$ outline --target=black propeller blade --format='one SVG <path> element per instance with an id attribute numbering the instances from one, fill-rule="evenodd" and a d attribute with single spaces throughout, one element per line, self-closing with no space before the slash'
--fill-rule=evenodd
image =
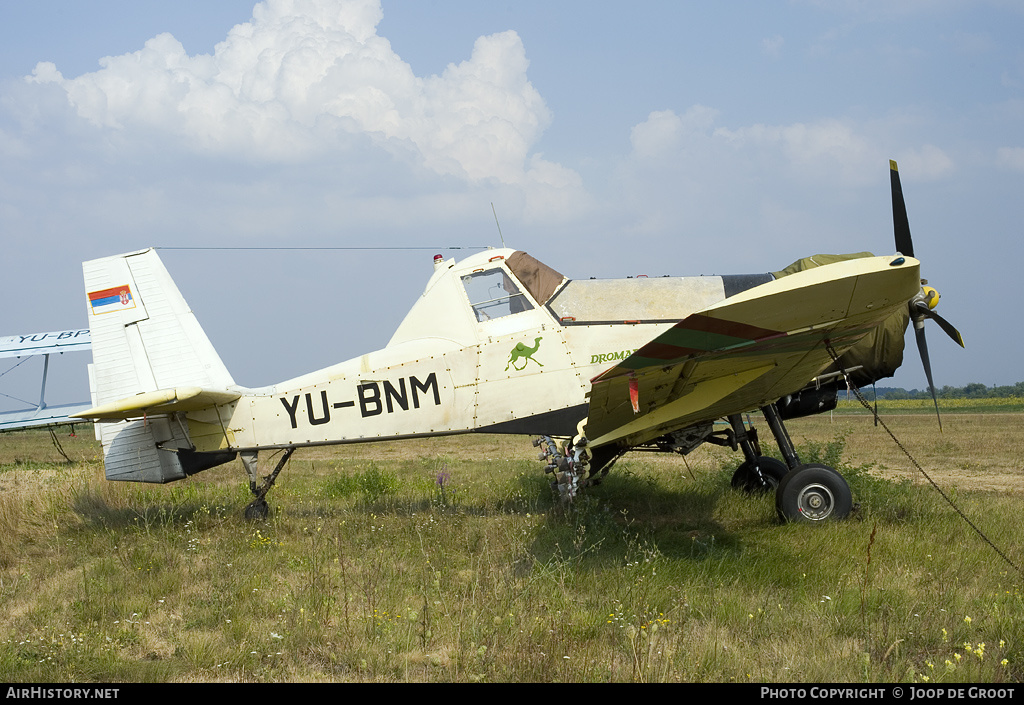
<path id="1" fill-rule="evenodd" d="M 928 318 L 936 321 L 943 331 L 962 347 L 964 346 L 962 336 L 954 326 L 933 311 L 932 307 L 937 303 L 938 293 L 933 289 L 927 288 L 922 298 L 916 298 L 910 302 L 910 314 L 913 322 L 917 344 L 935 407 L 940 430 L 942 429 L 935 385 L 933 380 L 924 327 L 924 320 Z M 890 168 L 895 245 L 898 252 L 909 257 L 914 257 L 914 252 L 905 203 L 896 162 L 890 159 Z"/>
<path id="2" fill-rule="evenodd" d="M 894 160 L 890 160 L 891 191 L 896 251 L 906 256 L 914 257 L 914 253 L 908 218 L 897 165 Z"/>
<path id="3" fill-rule="evenodd" d="M 930 362 L 925 335 L 924 324 L 924 318 L 920 316 L 914 318 L 913 322 L 917 343 L 928 383 L 932 395 L 940 430 L 942 430 L 941 417 L 939 411 L 935 386 L 933 380 Z"/>
<path id="4" fill-rule="evenodd" d="M 923 301 L 917 301 L 914 305 L 915 312 L 920 314 L 935 321 L 952 340 L 962 347 L 965 347 L 961 334 L 954 326 L 941 316 L 930 309 L 927 303 Z"/>

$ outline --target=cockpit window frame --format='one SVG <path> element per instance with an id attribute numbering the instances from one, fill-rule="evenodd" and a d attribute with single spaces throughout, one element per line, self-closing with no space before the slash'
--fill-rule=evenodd
<path id="1" fill-rule="evenodd" d="M 503 265 L 489 268 L 475 270 L 460 277 L 462 287 L 478 323 L 483 323 L 534 310 L 537 306 L 526 293 L 520 290 L 520 283 Z M 470 286 L 473 279 L 481 280 L 476 286 Z M 494 282 L 485 282 L 484 277 L 493 278 Z M 501 295 L 495 294 L 495 289 L 501 292 Z M 486 287 L 486 292 L 480 287 Z M 509 292 L 509 287 L 514 290 Z"/>

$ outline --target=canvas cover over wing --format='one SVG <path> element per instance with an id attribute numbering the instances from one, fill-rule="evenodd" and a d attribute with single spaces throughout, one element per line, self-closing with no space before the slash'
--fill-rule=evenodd
<path id="1" fill-rule="evenodd" d="M 740 294 L 685 318 L 593 381 L 586 435 L 594 445 L 616 444 L 634 446 L 695 423 L 760 408 L 802 388 L 833 363 L 829 347 L 840 355 L 883 325 L 920 289 L 918 261 L 908 258 L 896 265 L 888 257 L 854 257 L 796 272 Z M 630 386 L 639 404 L 634 413 Z"/>
<path id="2" fill-rule="evenodd" d="M 862 253 L 842 254 L 817 254 L 812 256 L 799 259 L 780 271 L 771 273 L 778 279 L 799 272 L 805 271 L 816 268 L 820 266 L 857 259 L 873 257 L 874 255 L 869 252 L 860 252 Z"/>
<path id="3" fill-rule="evenodd" d="M 837 363 L 830 366 L 825 373 L 849 370 L 849 383 L 858 388 L 893 375 L 902 364 L 906 332 L 910 319 L 909 310 L 904 307 L 898 309 L 879 326 L 866 335 L 862 341 L 842 355 Z M 874 256 L 868 252 L 852 254 L 819 254 L 798 260 L 779 272 L 773 272 L 776 279 L 827 264 Z"/>

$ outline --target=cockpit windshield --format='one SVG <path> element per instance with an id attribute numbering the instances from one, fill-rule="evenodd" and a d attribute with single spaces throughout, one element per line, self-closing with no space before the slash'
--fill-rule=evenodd
<path id="1" fill-rule="evenodd" d="M 464 275 L 462 281 L 478 322 L 490 320 L 533 309 L 532 305 L 519 289 L 511 277 L 502 268 L 497 268 Z"/>

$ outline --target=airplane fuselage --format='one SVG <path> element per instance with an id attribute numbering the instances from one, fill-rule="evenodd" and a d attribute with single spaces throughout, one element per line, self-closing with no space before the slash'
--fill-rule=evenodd
<path id="1" fill-rule="evenodd" d="M 598 325 L 562 326 L 544 308 L 516 314 L 517 330 L 491 331 L 484 324 L 485 339 L 468 346 L 439 339 L 397 344 L 255 394 L 247 394 L 233 404 L 189 416 L 190 435 L 198 450 L 248 449 L 340 443 L 473 432 L 574 435 L 578 422 L 585 418 L 590 379 L 629 355 L 645 342 L 669 327 L 671 323 L 625 323 Z M 204 436 L 214 443 L 211 448 L 199 443 Z"/>

